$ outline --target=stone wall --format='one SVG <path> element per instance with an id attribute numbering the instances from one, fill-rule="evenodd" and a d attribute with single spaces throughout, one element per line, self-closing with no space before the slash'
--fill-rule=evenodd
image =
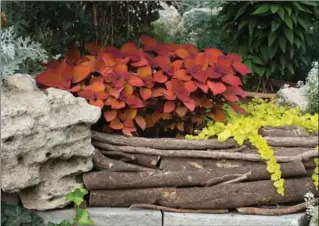
<path id="1" fill-rule="evenodd" d="M 42 91 L 38 89 L 33 78 L 29 75 L 17 74 L 8 78 L 3 84 L 1 88 L 1 183 L 2 192 L 18 192 L 24 207 L 30 209 L 52 209 L 66 206 L 68 202 L 64 196 L 73 189 L 83 186 L 81 174 L 92 169 L 92 157 L 94 153 L 94 148 L 91 144 L 91 133 L 90 128 L 99 118 L 102 112 L 99 108 L 88 104 L 85 99 L 75 97 L 69 92 L 52 88 Z"/>

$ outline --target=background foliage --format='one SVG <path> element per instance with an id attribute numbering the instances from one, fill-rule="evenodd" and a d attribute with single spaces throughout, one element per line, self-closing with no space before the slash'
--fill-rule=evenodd
<path id="1" fill-rule="evenodd" d="M 221 15 L 223 18 L 223 28 L 227 37 L 233 39 L 230 43 L 230 49 L 246 57 L 245 62 L 252 70 L 255 76 L 260 80 L 274 78 L 297 82 L 299 78 L 300 70 L 297 69 L 303 64 L 309 72 L 314 57 L 307 54 L 311 28 L 318 20 L 315 15 L 315 11 L 318 7 L 318 3 L 314 2 L 301 1 L 289 2 L 274 1 L 270 2 L 227 2 L 222 5 Z M 303 79 L 308 74 L 305 73 Z"/>
<path id="2" fill-rule="evenodd" d="M 33 39 L 43 44 L 44 48 L 52 55 L 63 54 L 69 45 L 77 44 L 76 45 L 84 48 L 84 43 L 95 40 L 102 45 L 107 45 L 118 46 L 129 40 L 135 41 L 138 40 L 141 34 L 148 30 L 150 23 L 158 18 L 158 14 L 157 9 L 161 7 L 154 1 L 143 2 L 131 1 L 105 1 L 101 2 L 79 1 L 68 2 L 14 1 L 2 2 L 2 10 L 6 13 L 8 26 L 14 25 L 18 35 L 25 36 L 32 36 Z"/>

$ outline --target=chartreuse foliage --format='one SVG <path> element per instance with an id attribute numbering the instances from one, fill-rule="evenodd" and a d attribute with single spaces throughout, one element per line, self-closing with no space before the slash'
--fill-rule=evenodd
<path id="1" fill-rule="evenodd" d="M 271 179 L 279 194 L 283 195 L 285 191 L 284 186 L 284 181 L 281 177 L 280 165 L 277 162 L 275 158 L 273 149 L 269 146 L 264 138 L 258 134 L 258 130 L 263 126 L 282 126 L 291 125 L 302 126 L 310 132 L 318 131 L 318 114 L 313 115 L 309 114 L 302 114 L 298 108 L 290 108 L 283 106 L 280 107 L 275 104 L 274 100 L 268 101 L 256 98 L 248 104 L 241 105 L 242 108 L 246 110 L 247 114 L 243 115 L 236 113 L 227 106 L 225 106 L 228 116 L 227 120 L 223 122 L 216 122 L 210 121 L 207 126 L 197 135 L 186 135 L 186 139 L 206 139 L 217 136 L 219 141 L 224 141 L 232 137 L 236 140 L 239 145 L 242 145 L 246 140 L 252 143 L 257 149 L 262 159 L 266 161 L 267 166 L 267 170 L 271 175 Z"/>
<path id="2" fill-rule="evenodd" d="M 301 61 L 307 62 L 305 53 L 307 48 L 308 36 L 310 28 L 313 24 L 315 8 L 319 5 L 317 2 L 300 1 L 239 1 L 235 2 L 228 2 L 223 4 L 223 8 L 220 14 L 224 19 L 223 26 L 228 36 L 232 38 L 232 46 L 231 50 L 236 52 L 248 59 L 245 62 L 255 75 L 262 77 L 269 78 L 272 74 L 277 78 L 280 76 L 290 77 L 294 75 L 298 68 Z"/>
<path id="3" fill-rule="evenodd" d="M 55 87 L 69 91 L 88 100 L 90 104 L 100 107 L 104 111 L 105 127 L 105 132 L 114 132 L 118 131 L 130 136 L 139 129 L 144 130 L 159 124 L 160 120 L 164 121 L 169 129 L 181 132 L 191 133 L 195 125 L 203 123 L 204 116 L 209 115 L 218 121 L 223 121 L 226 116 L 222 107 L 226 103 L 239 112 L 244 113 L 244 111 L 234 103 L 239 100 L 238 96 L 245 97 L 240 77 L 246 75 L 251 72 L 241 61 L 241 56 L 234 54 L 225 55 L 221 50 L 214 48 L 207 48 L 203 51 L 199 51 L 196 46 L 189 44 L 178 45 L 161 43 L 147 36 L 141 36 L 143 47 L 139 48 L 135 43 L 131 42 L 125 44 L 119 49 L 112 47 L 101 47 L 89 42 L 86 46 L 88 54 L 81 54 L 77 48 L 71 48 L 64 59 L 48 64 L 47 70 L 37 75 L 36 81 L 45 87 Z"/>

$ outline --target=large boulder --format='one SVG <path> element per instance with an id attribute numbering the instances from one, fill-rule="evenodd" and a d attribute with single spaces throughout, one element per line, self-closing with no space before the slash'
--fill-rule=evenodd
<path id="1" fill-rule="evenodd" d="M 49 88 L 44 91 L 38 89 L 34 80 L 30 75 L 17 74 L 9 77 L 7 81 L 3 82 L 1 90 L 1 189 L 6 192 L 18 192 L 25 208 L 42 210 L 63 207 L 69 203 L 64 196 L 75 188 L 82 187 L 81 174 L 92 169 L 92 157 L 94 153 L 94 148 L 91 144 L 91 132 L 90 127 L 100 118 L 101 110 L 97 107 L 88 104 L 84 98 L 75 97 L 69 92 L 53 88 Z"/>
<path id="2" fill-rule="evenodd" d="M 279 90 L 276 95 L 277 104 L 280 105 L 288 105 L 292 107 L 299 107 L 302 112 L 306 112 L 308 110 L 309 106 L 309 102 L 307 96 L 308 85 L 304 85 L 303 87 L 297 88 L 287 86 Z"/>
<path id="3" fill-rule="evenodd" d="M 169 6 L 166 2 L 162 2 L 161 0 L 160 5 L 163 9 L 158 11 L 159 13 L 159 19 L 153 22 L 154 25 L 162 26 L 167 30 L 170 35 L 174 35 L 177 31 L 177 28 L 181 20 L 181 16 L 178 11 L 173 5 Z"/>

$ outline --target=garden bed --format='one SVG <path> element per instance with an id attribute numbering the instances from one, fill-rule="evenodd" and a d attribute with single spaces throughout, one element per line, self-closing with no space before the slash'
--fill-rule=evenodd
<path id="1" fill-rule="evenodd" d="M 137 206 L 150 208 L 154 205 L 165 206 L 165 208 L 172 208 L 209 211 L 236 209 L 240 212 L 250 210 L 240 208 L 244 207 L 281 204 L 290 205 L 303 202 L 304 196 L 307 192 L 313 192 L 317 198 L 319 193 L 315 189 L 311 179 L 315 166 L 313 158 L 319 156 L 315 148 L 318 144 L 318 137 L 311 135 L 301 128 L 291 126 L 287 127 L 263 127 L 258 132 L 266 139 L 268 144 L 274 149 L 275 156 L 281 167 L 282 177 L 285 181 L 285 196 L 280 196 L 277 192 L 266 169 L 266 165 L 257 152 L 248 142 L 241 146 L 231 139 L 225 142 L 220 142 L 216 139 L 200 140 L 192 140 L 168 138 L 155 138 L 155 139 L 106 134 L 93 131 L 92 142 L 96 149 L 94 160 L 94 165 L 97 171 L 84 174 L 83 178 L 86 186 L 90 190 L 89 205 L 93 207 L 122 207 Z M 280 214 L 289 213 L 284 210 Z"/>

